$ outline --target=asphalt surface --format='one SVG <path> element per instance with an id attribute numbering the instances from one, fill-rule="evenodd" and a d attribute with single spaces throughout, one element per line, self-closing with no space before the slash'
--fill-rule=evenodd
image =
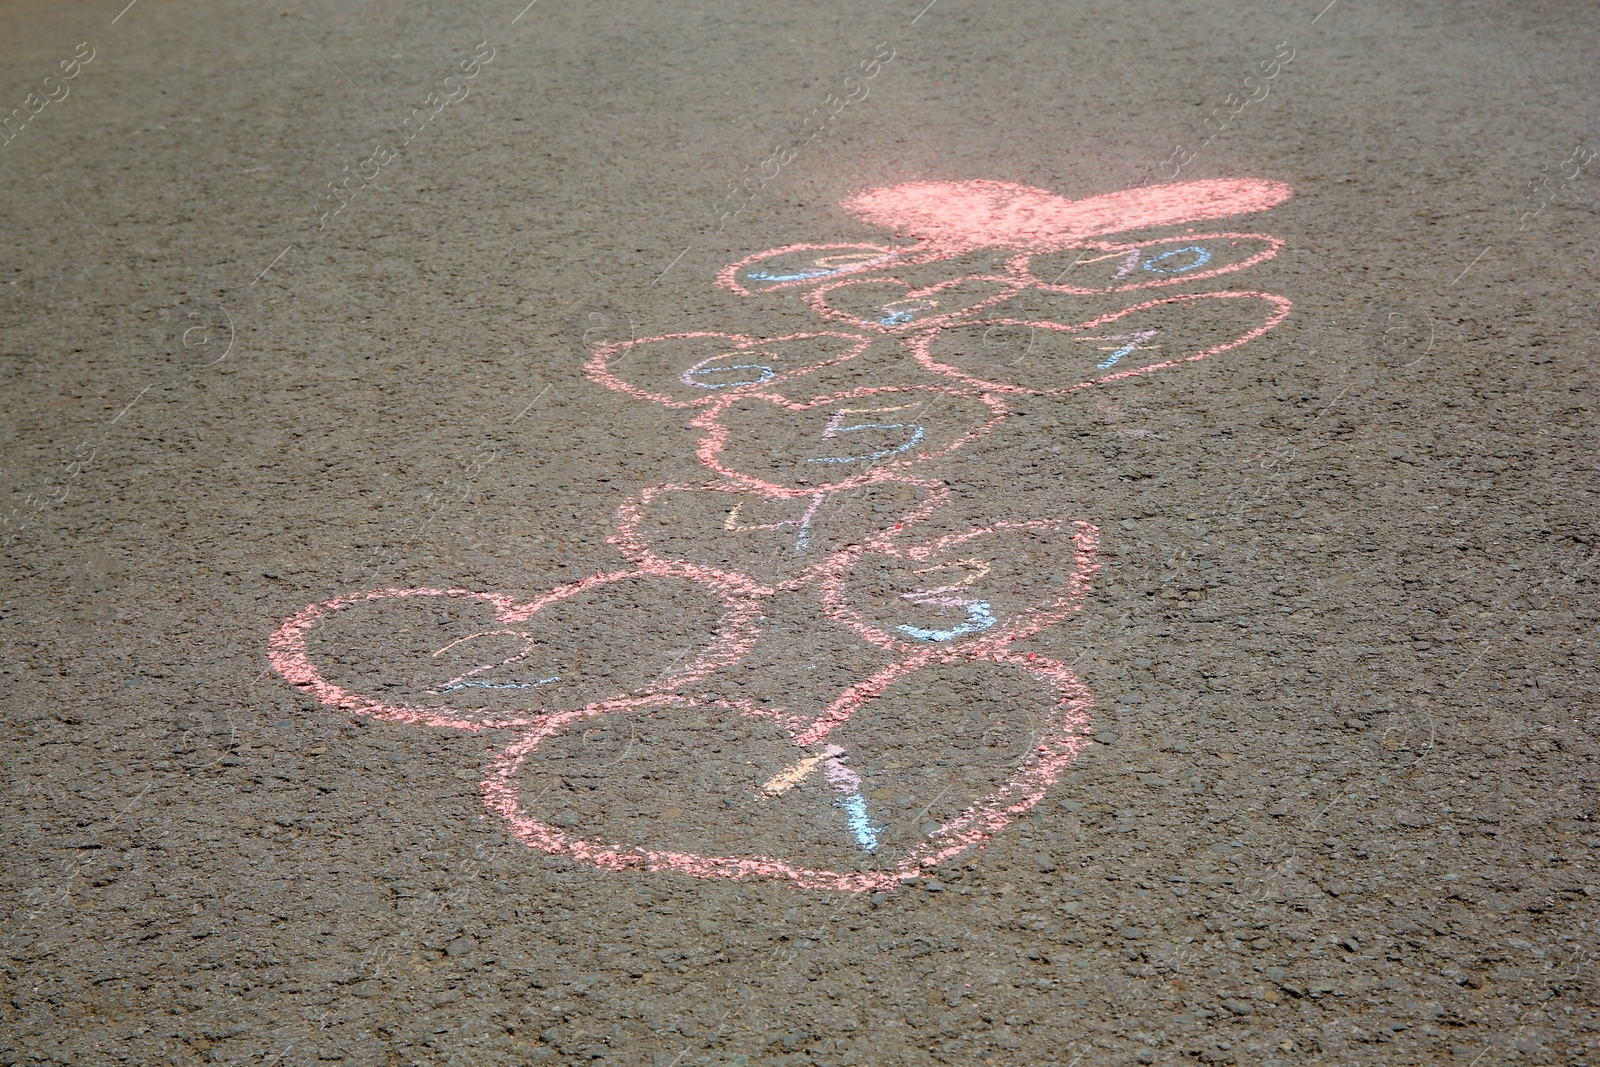
<path id="1" fill-rule="evenodd" d="M 110 2 L 1 5 L 0 614 L 5 790 L 0 816 L 0 1062 L 9 1064 L 930 1065 L 1600 1063 L 1595 407 L 1600 11 L 1579 2 L 842 4 L 300 3 Z"/>

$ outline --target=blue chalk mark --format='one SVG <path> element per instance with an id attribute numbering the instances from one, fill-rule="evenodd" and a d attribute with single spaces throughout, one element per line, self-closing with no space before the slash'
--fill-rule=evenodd
<path id="1" fill-rule="evenodd" d="M 1108 357 L 1096 365 L 1098 369 L 1108 369 L 1114 366 L 1126 355 L 1143 347 L 1145 342 L 1155 337 L 1161 331 L 1157 329 L 1126 335 L 1113 335 L 1095 338 L 1086 338 L 1087 340 L 1128 341 L 1127 345 L 1115 351 Z"/>
<path id="2" fill-rule="evenodd" d="M 560 676 L 555 676 L 532 683 L 502 683 L 480 682 L 465 682 L 444 686 L 441 691 L 447 692 L 466 687 L 476 687 L 490 689 L 510 689 L 533 688 L 549 683 L 559 681 Z"/>
<path id="3" fill-rule="evenodd" d="M 818 494 L 813 499 L 799 522 L 799 528 L 795 548 L 795 552 L 803 552 L 811 546 L 811 533 L 812 521 L 817 511 L 821 506 L 825 498 L 823 494 Z"/>
<path id="4" fill-rule="evenodd" d="M 889 306 L 884 307 L 885 315 L 878 320 L 878 324 L 890 326 L 898 325 L 911 321 L 919 312 L 932 310 L 938 306 L 938 301 L 930 301 L 931 302 L 917 304 L 911 307 L 898 310 L 890 310 Z"/>
<path id="5" fill-rule="evenodd" d="M 837 269 L 817 269 L 815 270 L 803 270 L 794 274 L 782 275 L 774 275 L 764 270 L 747 274 L 747 279 L 760 281 L 781 282 L 800 280 L 805 280 L 833 275 L 842 272 Z"/>
<path id="6" fill-rule="evenodd" d="M 839 802 L 845 809 L 848 815 L 847 824 L 861 848 L 869 852 L 874 851 L 878 845 L 877 833 L 883 828 L 872 825 L 869 817 L 864 797 L 857 791 L 841 798 Z"/>
<path id="7" fill-rule="evenodd" d="M 1211 253 L 1202 246 L 1188 246 L 1174 249 L 1144 261 L 1142 265 L 1145 270 L 1163 274 L 1176 274 L 1195 269 L 1210 261 Z M 1160 267 L 1156 265 L 1169 257 L 1191 252 L 1197 257 L 1194 261 L 1186 265 L 1170 269 Z"/>
<path id="8" fill-rule="evenodd" d="M 706 389 L 717 389 L 758 384 L 771 380 L 777 376 L 773 368 L 763 365 L 730 365 L 726 366 L 693 368 L 683 373 L 679 378 L 687 384 Z M 719 383 L 706 383 L 696 380 L 697 375 L 736 370 L 755 369 L 761 372 L 760 376 L 754 380 Z"/>
<path id="9" fill-rule="evenodd" d="M 976 601 L 966 607 L 968 621 L 951 629 L 943 630 L 925 629 L 904 625 L 897 626 L 898 630 L 918 640 L 940 642 L 947 641 L 966 634 L 980 632 L 993 626 L 997 620 L 991 613 L 989 601 Z"/>
<path id="10" fill-rule="evenodd" d="M 1124 356 L 1136 350 L 1140 345 L 1135 341 L 1117 350 L 1110 356 L 1096 365 L 1097 369 L 1108 369 L 1115 366 Z"/>
<path id="11" fill-rule="evenodd" d="M 842 457 L 828 457 L 807 459 L 808 463 L 847 463 L 865 460 L 875 460 L 909 450 L 922 441 L 925 435 L 923 427 L 918 424 L 860 424 L 855 426 L 839 427 L 829 434 L 871 429 L 882 429 L 889 430 L 907 428 L 913 428 L 915 432 L 911 438 L 901 445 L 894 448 L 875 451 L 865 455 Z"/>

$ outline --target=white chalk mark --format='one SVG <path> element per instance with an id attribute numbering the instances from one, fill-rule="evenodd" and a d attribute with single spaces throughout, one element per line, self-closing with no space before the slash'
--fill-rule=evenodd
<path id="1" fill-rule="evenodd" d="M 536 396 L 511 422 L 512 426 L 518 421 L 545 395 L 553 387 L 553 383 L 549 383 L 541 393 Z"/>
<path id="2" fill-rule="evenodd" d="M 708 43 L 740 76 L 744 80 L 749 84 L 752 90 L 759 91 L 755 85 L 744 73 L 740 67 L 730 58 L 708 37 L 696 26 L 673 0 L 667 1 L 692 29 Z"/>
<path id="3" fill-rule="evenodd" d="M 143 389 L 115 416 L 111 422 L 107 424 L 107 429 L 115 425 L 126 412 L 147 392 L 152 388 L 154 383 L 151 383 Z"/>
<path id="4" fill-rule="evenodd" d="M 1529 57 L 1504 33 L 1484 13 L 1473 0 L 1468 0 L 1469 4 L 1491 28 L 1527 62 L 1552 89 L 1560 90 Z"/>
<path id="5" fill-rule="evenodd" d="M 300 28 L 293 18 L 272 0 L 267 0 L 283 18 L 288 20 L 290 24 L 295 30 L 317 54 L 345 80 L 349 82 L 353 88 L 362 89 L 353 79 L 328 57 L 326 53 L 308 36 Z"/>
<path id="6" fill-rule="evenodd" d="M 1470 270 L 1478 262 L 1482 259 L 1493 246 L 1491 245 L 1485 248 L 1449 285 L 1452 286 L 1461 280 Z"/>
<path id="7" fill-rule="evenodd" d="M 253 286 L 258 283 L 283 257 L 289 251 L 293 248 L 293 242 L 281 252 L 274 259 L 250 284 Z"/>
<path id="8" fill-rule="evenodd" d="M 1083 260 L 1084 252 L 1080 252 L 1077 258 L 1063 270 L 1051 284 L 1059 284 L 1062 278 Z M 1117 253 L 1111 253 L 1106 257 L 1096 257 L 1099 258 L 1109 258 Z M 1090 260 L 1091 263 L 1098 260 Z"/>
<path id="9" fill-rule="evenodd" d="M 675 266 L 692 247 L 692 241 L 661 273 L 651 284 L 653 286 L 661 280 L 661 278 Z"/>
<path id="10" fill-rule="evenodd" d="M 481 682 L 463 682 L 453 685 L 445 685 L 440 692 L 447 692 L 466 687 L 476 687 L 490 689 L 511 689 L 534 688 L 561 680 L 560 676 L 554 676 L 531 683 L 503 683 Z"/>

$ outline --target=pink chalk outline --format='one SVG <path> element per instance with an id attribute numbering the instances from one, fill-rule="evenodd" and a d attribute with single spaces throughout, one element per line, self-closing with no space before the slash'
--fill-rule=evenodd
<path id="1" fill-rule="evenodd" d="M 839 566 L 839 553 L 834 553 L 798 571 L 790 578 L 772 585 L 762 585 L 753 578 L 735 570 L 712 567 L 685 559 L 660 556 L 639 531 L 648 518 L 648 508 L 666 493 L 716 493 L 735 498 L 794 499 L 792 494 L 775 494 L 728 481 L 697 485 L 675 483 L 646 488 L 635 498 L 620 505 L 616 514 L 615 531 L 606 538 L 626 558 L 638 566 L 659 574 L 677 574 L 681 568 L 697 568 L 700 573 L 719 575 L 750 595 L 765 596 L 800 589 L 813 580 Z M 892 537 L 904 527 L 923 521 L 950 500 L 952 491 L 940 481 L 916 478 L 905 475 L 887 475 L 873 484 L 896 483 L 910 485 L 927 490 L 930 495 L 910 511 L 865 534 L 862 546 L 868 549 L 889 545 Z M 860 546 L 842 550 L 852 554 L 861 551 Z"/>
<path id="2" fill-rule="evenodd" d="M 718 856 L 615 845 L 574 836 L 523 811 L 515 776 L 528 756 L 544 741 L 576 723 L 607 713 L 631 714 L 663 706 L 694 707 L 708 703 L 693 698 L 665 695 L 594 703 L 580 709 L 548 716 L 491 762 L 482 783 L 484 804 L 507 820 L 513 836 L 527 846 L 613 871 L 673 872 L 707 880 L 761 878 L 786 881 L 805 889 L 864 892 L 889 891 L 987 840 L 1036 805 L 1089 741 L 1086 733 L 1094 703 L 1092 696 L 1066 664 L 1033 654 L 1024 655 L 986 642 L 951 650 L 930 650 L 884 668 L 860 686 L 852 687 L 809 727 L 742 701 L 715 700 L 709 703 L 752 717 L 771 717 L 795 735 L 797 746 L 812 747 L 898 681 L 931 664 L 992 662 L 1040 675 L 1056 689 L 1058 699 L 1040 737 L 1009 780 L 927 836 L 889 871 L 834 871 L 804 867 L 773 857 Z M 760 784 L 752 779 L 751 790 L 760 792 Z"/>
<path id="3" fill-rule="evenodd" d="M 774 290 L 801 287 L 822 280 L 883 268 L 901 258 L 908 252 L 909 248 L 858 243 L 810 244 L 801 243 L 756 253 L 723 268 L 716 277 L 716 284 L 741 296 L 747 297 Z M 828 272 L 788 281 L 765 283 L 754 292 L 739 282 L 738 275 L 741 270 L 765 260 L 774 260 L 807 251 L 828 252 L 859 252 L 876 254 L 856 265 L 828 268 Z"/>
<path id="4" fill-rule="evenodd" d="M 964 323 L 960 326 L 986 327 L 1015 326 L 1072 333 L 1093 329 L 1137 312 L 1165 304 L 1191 303 L 1202 300 L 1223 299 L 1260 299 L 1268 302 L 1274 309 L 1262 323 L 1231 340 L 1190 355 L 1090 378 L 1075 385 L 1049 389 L 1034 389 L 1012 383 L 983 379 L 936 360 L 929 352 L 929 346 L 942 333 L 943 329 L 914 336 L 908 340 L 908 347 L 918 363 L 931 372 L 986 391 L 1043 396 L 1063 396 L 1089 387 L 1147 374 L 1188 363 L 1196 362 L 1241 346 L 1265 334 L 1286 319 L 1292 307 L 1291 302 L 1283 297 L 1262 292 L 1229 290 L 1202 294 L 1189 294 L 1150 300 L 1072 326 L 1053 322 L 1004 319 Z"/>
<path id="5" fill-rule="evenodd" d="M 834 331 L 799 333 L 765 339 L 712 331 L 695 331 L 637 339 L 602 347 L 586 362 L 584 369 L 589 379 L 609 388 L 649 402 L 680 409 L 708 406 L 732 396 L 746 395 L 814 372 L 822 368 L 850 361 L 862 355 L 872 343 L 872 339 Z M 818 338 L 833 338 L 850 342 L 852 347 L 841 355 L 775 374 L 756 383 L 723 387 L 691 400 L 681 400 L 631 384 L 610 369 L 615 361 L 636 347 L 664 341 L 683 340 L 702 337 L 725 338 L 730 344 L 726 354 L 759 353 L 762 346 Z M 683 370 L 683 375 L 702 367 L 707 360 Z"/>
<path id="6" fill-rule="evenodd" d="M 849 627 L 867 642 L 888 651 L 909 653 L 929 649 L 927 641 L 907 640 L 871 623 L 851 604 L 845 588 L 852 568 L 866 555 L 875 554 L 919 563 L 938 558 L 981 539 L 1014 531 L 1059 531 L 1065 528 L 1064 520 L 1034 520 L 1023 522 L 1002 522 L 904 549 L 882 543 L 843 554 L 832 561 L 818 590 L 825 615 Z M 1091 579 L 1101 566 L 1094 562 L 1099 543 L 1099 529 L 1087 522 L 1073 522 L 1074 569 L 1063 594 L 1048 603 L 1016 613 L 995 632 L 970 636 L 960 643 L 967 646 L 984 645 L 997 648 L 1032 635 L 1080 610 L 1087 597 Z"/>
<path id="7" fill-rule="evenodd" d="M 933 297 L 969 282 L 1000 283 L 1001 293 L 932 318 L 886 323 L 852 322 L 880 333 L 908 335 L 905 345 L 924 369 L 974 388 L 880 385 L 796 403 L 766 388 L 860 356 L 872 339 L 830 331 L 765 339 L 708 331 L 666 335 L 601 348 L 584 366 L 589 378 L 607 387 L 666 407 L 702 409 L 690 424 L 702 432 L 696 457 L 723 482 L 653 486 L 619 507 L 611 542 L 637 569 L 592 575 L 523 603 L 499 594 L 432 588 L 372 590 L 311 605 L 287 619 L 269 640 L 269 662 L 280 675 L 330 707 L 382 720 L 474 732 L 509 728 L 527 731 L 486 769 L 482 797 L 526 845 L 611 870 L 671 871 L 705 879 L 773 878 L 805 888 L 864 892 L 891 889 L 983 842 L 1034 806 L 1084 747 L 1093 697 L 1066 664 L 1010 646 L 1082 609 L 1093 572 L 1099 530 L 1086 522 L 1074 522 L 1075 569 L 1061 597 L 1011 614 L 997 632 L 972 631 L 954 644 L 910 642 L 870 622 L 850 604 L 845 585 L 851 569 L 869 552 L 921 563 L 993 534 L 1064 529 L 1063 520 L 1004 522 L 906 547 L 896 534 L 926 519 L 952 497 L 943 483 L 903 473 L 913 464 L 950 453 L 992 429 L 1008 412 L 996 394 L 1058 395 L 1203 359 L 1252 341 L 1284 321 L 1291 303 L 1270 293 L 1229 291 L 1152 300 L 1075 325 L 1007 319 L 977 321 L 977 313 L 1028 289 L 1085 296 L 1195 282 L 1255 265 L 1277 254 L 1284 242 L 1268 235 L 1219 233 L 1119 244 L 1094 238 L 1269 209 L 1292 195 L 1284 183 L 1251 179 L 1217 179 L 1132 189 L 1075 200 L 1029 186 L 995 181 L 915 182 L 861 192 L 842 204 L 852 215 L 915 240 L 900 247 L 859 243 L 797 244 L 751 255 L 722 269 L 716 283 L 739 295 L 803 287 L 819 315 L 842 316 L 827 305 L 828 292 L 870 280 L 907 285 L 885 272 L 894 265 L 931 263 L 980 249 L 1014 249 L 1006 277 L 964 276 L 907 292 L 907 301 Z M 927 837 L 888 871 L 832 871 L 804 868 L 776 858 L 716 856 L 615 846 L 571 836 L 523 812 L 514 776 L 537 745 L 575 724 L 602 714 L 648 714 L 659 708 L 700 706 L 709 702 L 670 692 L 738 662 L 757 640 L 761 599 L 817 580 L 824 614 L 901 658 L 847 689 L 810 722 L 736 701 L 708 701 L 721 708 L 777 720 L 801 751 L 816 745 L 895 684 L 927 666 L 993 662 L 1046 678 L 1059 698 L 1039 740 L 1009 781 Z M 689 663 L 637 691 L 566 711 L 490 715 L 485 708 L 413 707 L 351 693 L 324 678 L 307 653 L 307 635 L 323 618 L 358 603 L 423 596 L 474 599 L 493 605 L 501 625 L 524 623 L 545 607 L 597 585 L 644 577 L 684 580 L 712 589 L 726 608 L 710 641 Z M 651 501 L 668 492 L 714 492 L 776 500 L 811 498 L 803 519 L 756 525 L 759 530 L 806 524 L 827 495 L 870 484 L 895 482 L 929 488 L 930 496 L 900 518 L 779 583 L 764 584 L 741 572 L 658 555 L 641 532 Z M 1162 304 L 1232 298 L 1262 298 L 1275 308 L 1263 323 L 1233 340 L 1196 353 L 1046 391 L 982 379 L 932 359 L 931 341 L 952 326 L 1018 326 L 1078 334 Z M 920 393 L 978 399 L 992 416 L 938 450 L 880 462 L 899 451 L 871 453 L 869 469 L 836 482 L 783 486 L 728 468 L 720 458 L 732 433 L 723 420 L 735 403 L 757 399 L 797 413 L 876 394 Z M 609 368 L 635 345 L 703 337 L 727 339 L 729 357 L 779 343 L 831 336 L 851 342 L 845 354 L 778 374 L 762 363 L 760 380 L 707 389 L 708 396 L 686 401 L 630 384 Z M 1052 285 L 1032 275 L 1032 255 L 1078 248 L 1133 252 L 1221 239 L 1267 240 L 1272 247 L 1234 265 L 1100 289 Z M 836 252 L 843 265 L 796 269 L 793 277 L 751 289 L 738 278 L 742 269 L 806 252 Z M 838 745 L 806 758 L 828 760 L 830 776 L 850 785 Z M 941 595 L 959 587 L 926 590 L 918 603 L 967 604 Z M 694 373 L 721 355 L 682 369 L 681 380 L 695 385 Z"/>
<path id="8" fill-rule="evenodd" d="M 989 394 L 938 386 L 878 386 L 860 388 L 803 402 L 794 402 L 776 394 L 746 393 L 724 399 L 693 419 L 691 425 L 704 431 L 696 453 L 703 465 L 753 491 L 769 497 L 807 497 L 822 493 L 833 493 L 867 484 L 891 479 L 894 473 L 921 462 L 951 453 L 966 443 L 990 432 L 1009 413 L 1003 403 Z M 926 393 L 935 396 L 952 396 L 977 400 L 990 410 L 992 417 L 936 451 L 919 452 L 913 459 L 888 461 L 838 481 L 794 487 L 782 486 L 729 468 L 719 459 L 732 432 L 720 419 L 733 404 L 753 400 L 768 402 L 793 412 L 803 412 L 862 397 L 895 393 Z"/>
<path id="9" fill-rule="evenodd" d="M 321 704 L 352 714 L 380 720 L 473 732 L 528 726 L 543 718 L 537 713 L 508 716 L 474 716 L 473 710 L 450 707 L 413 707 L 353 693 L 326 679 L 312 662 L 306 648 L 307 634 L 316 624 L 336 612 L 362 602 L 419 597 L 440 597 L 477 600 L 494 605 L 500 623 L 513 624 L 527 621 L 547 606 L 602 585 L 636 578 L 659 577 L 688 580 L 711 589 L 727 608 L 711 641 L 697 656 L 642 691 L 647 696 L 702 679 L 717 669 L 738 662 L 758 636 L 753 582 L 690 564 L 665 571 L 648 568 L 597 574 L 556 588 L 531 601 L 521 603 L 508 596 L 457 589 L 386 589 L 350 594 L 308 606 L 289 618 L 269 640 L 268 660 L 275 671 L 292 684 L 311 693 Z"/>
<path id="10" fill-rule="evenodd" d="M 1113 253 L 1157 251 L 1163 245 L 1185 246 L 1212 240 L 1255 240 L 1268 242 L 1269 247 L 1239 262 L 1195 273 L 1184 273 L 1160 279 L 1099 288 L 1087 288 L 1068 285 L 1057 285 L 1046 282 L 1032 272 L 1032 261 L 1039 253 L 1026 253 L 1013 258 L 1008 264 L 1024 286 L 1031 287 L 1047 292 L 1083 295 L 1095 295 L 1175 285 L 1204 280 L 1245 269 L 1276 257 L 1284 243 L 1282 239 L 1267 234 L 1222 232 L 1208 234 L 1188 235 L 1140 243 L 1122 243 L 1091 241 L 1084 242 L 1080 247 Z"/>
<path id="11" fill-rule="evenodd" d="M 648 704 L 633 702 L 601 702 L 547 718 L 488 765 L 482 784 L 484 804 L 505 818 L 513 836 L 529 847 L 613 871 L 636 870 L 680 873 L 703 879 L 741 879 L 756 877 L 786 880 L 804 888 L 865 892 L 890 889 L 903 882 L 905 876 L 884 872 L 836 872 L 798 867 L 780 859 L 765 857 L 710 856 L 694 853 L 619 846 L 571 835 L 523 812 L 515 776 L 528 756 L 546 740 L 573 725 L 602 714 L 634 712 L 664 705 L 683 707 L 717 706 L 734 710 L 747 717 L 779 717 L 745 702 L 703 701 L 681 696 L 658 698 Z"/>
<path id="12" fill-rule="evenodd" d="M 824 318 L 891 335 L 929 329 L 960 319 L 969 317 L 977 312 L 1008 300 L 1024 291 L 1017 278 L 1007 275 L 973 275 L 962 277 L 915 289 L 899 278 L 889 277 L 847 280 L 818 287 L 809 294 L 808 299 L 814 309 Z M 827 302 L 830 294 L 836 291 L 875 285 L 897 285 L 905 288 L 905 295 L 892 303 L 906 303 L 930 298 L 971 283 L 991 283 L 998 287 L 994 294 L 934 316 L 913 318 L 898 324 L 868 321 L 832 307 Z"/>

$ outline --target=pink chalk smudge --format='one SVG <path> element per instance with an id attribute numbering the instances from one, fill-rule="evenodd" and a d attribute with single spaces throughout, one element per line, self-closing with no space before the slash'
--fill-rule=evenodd
<path id="1" fill-rule="evenodd" d="M 846 765 L 848 757 L 842 746 L 828 745 L 824 752 L 824 767 L 826 779 L 835 790 L 842 793 L 860 792 L 862 786 L 862 779 Z"/>

